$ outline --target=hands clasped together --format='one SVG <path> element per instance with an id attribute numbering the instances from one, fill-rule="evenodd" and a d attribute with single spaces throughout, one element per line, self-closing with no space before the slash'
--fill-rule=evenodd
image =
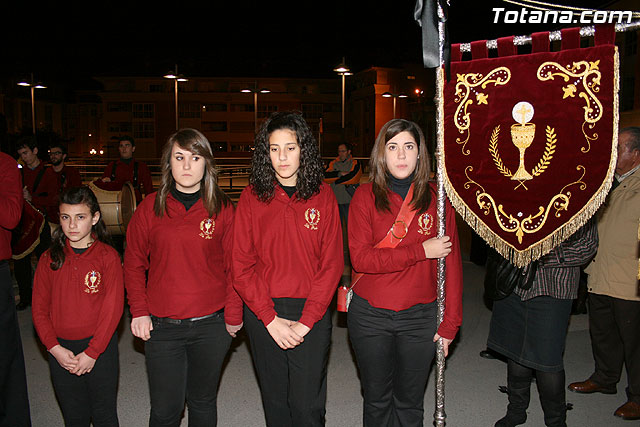
<path id="1" fill-rule="evenodd" d="M 61 366 L 72 374 L 80 376 L 91 371 L 95 364 L 96 360 L 87 355 L 84 351 L 76 355 L 68 349 L 60 345 L 57 345 L 48 350 L 56 359 Z"/>
<path id="2" fill-rule="evenodd" d="M 292 321 L 276 316 L 266 327 L 268 331 L 278 346 L 284 350 L 293 348 L 300 344 L 304 341 L 304 337 L 310 330 L 310 328 L 303 324 L 297 321 Z"/>

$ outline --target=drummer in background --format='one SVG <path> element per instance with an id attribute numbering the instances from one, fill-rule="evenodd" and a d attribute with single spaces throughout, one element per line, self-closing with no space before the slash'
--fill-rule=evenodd
<path id="1" fill-rule="evenodd" d="M 23 194 L 24 198 L 44 214 L 56 208 L 58 194 L 56 184 L 56 178 L 52 168 L 46 167 L 38 157 L 38 147 L 34 137 L 26 137 L 17 142 L 17 152 L 25 165 L 22 169 Z M 17 306 L 17 310 L 23 310 L 31 305 L 33 269 L 30 255 L 14 261 L 14 274 L 19 287 L 20 302 Z M 49 218 L 45 218 L 44 226 L 39 236 L 40 242 L 33 251 L 37 258 L 51 245 L 51 232 L 48 222 Z"/>
<path id="2" fill-rule="evenodd" d="M 66 165 L 65 161 L 67 157 L 67 150 L 66 145 L 60 143 L 50 146 L 49 153 L 51 168 L 56 176 L 57 194 L 61 194 L 65 190 L 69 188 L 82 186 L 82 182 L 79 170 L 77 168 Z M 48 220 L 55 224 L 59 224 L 59 216 L 57 206 L 51 206 L 47 212 L 48 216 Z"/>
<path id="3" fill-rule="evenodd" d="M 133 138 L 129 136 L 124 136 L 119 138 L 119 145 L 120 159 L 109 163 L 102 176 L 101 180 L 106 183 L 112 182 L 119 184 L 112 190 L 120 190 L 125 182 L 131 182 L 135 190 L 137 205 L 142 201 L 142 194 L 147 195 L 153 192 L 153 186 L 150 171 L 146 163 L 136 160 L 132 157 L 135 150 L 135 142 Z"/>

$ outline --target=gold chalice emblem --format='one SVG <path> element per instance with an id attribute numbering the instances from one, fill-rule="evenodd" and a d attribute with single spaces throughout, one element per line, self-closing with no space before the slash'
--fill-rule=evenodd
<path id="1" fill-rule="evenodd" d="M 517 170 L 510 179 L 520 181 L 520 184 L 524 186 L 524 181 L 533 179 L 532 175 L 526 171 L 524 162 L 526 149 L 532 144 L 535 134 L 535 124 L 528 122 L 532 119 L 534 111 L 533 106 L 527 102 L 519 102 L 514 107 L 512 111 L 512 115 L 515 121 L 520 122 L 511 126 L 511 134 L 513 143 L 519 151 L 519 166 Z"/>

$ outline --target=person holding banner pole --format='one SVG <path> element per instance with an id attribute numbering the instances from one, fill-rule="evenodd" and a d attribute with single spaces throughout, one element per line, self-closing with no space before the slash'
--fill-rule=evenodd
<path id="1" fill-rule="evenodd" d="M 449 235 L 436 239 L 436 221 L 435 186 L 429 183 L 429 156 L 422 131 L 415 123 L 395 118 L 383 126 L 375 142 L 370 159 L 371 183 L 361 185 L 353 197 L 349 214 L 349 244 L 353 268 L 358 273 L 352 282 L 353 295 L 348 312 L 348 329 L 360 372 L 364 398 L 364 426 L 422 426 L 424 393 L 437 342 L 442 336 L 445 355 L 462 321 L 462 267 L 454 211 L 450 205 L 446 211 L 446 224 Z M 437 258 L 446 257 L 446 303 L 443 323 L 437 326 Z"/>

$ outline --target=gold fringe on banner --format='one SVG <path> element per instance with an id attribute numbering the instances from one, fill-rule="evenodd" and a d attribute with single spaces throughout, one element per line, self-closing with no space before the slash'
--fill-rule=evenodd
<path id="1" fill-rule="evenodd" d="M 606 177 L 600 187 L 582 209 L 563 225 L 559 227 L 543 239 L 523 250 L 519 250 L 504 240 L 491 230 L 480 217 L 476 215 L 459 195 L 451 183 L 447 172 L 446 157 L 444 146 L 444 124 L 442 120 L 438 131 L 438 155 L 444 156 L 442 164 L 445 165 L 445 175 L 444 186 L 451 203 L 467 224 L 483 239 L 500 254 L 518 267 L 522 267 L 542 257 L 550 252 L 557 246 L 571 236 L 593 216 L 604 202 L 611 188 L 616 166 L 618 139 L 619 113 L 618 95 L 619 87 L 619 54 L 616 46 L 614 57 L 614 92 L 612 108 L 614 113 L 613 122 L 612 154 Z M 444 109 L 444 97 L 443 92 L 439 98 L 439 108 Z"/>

